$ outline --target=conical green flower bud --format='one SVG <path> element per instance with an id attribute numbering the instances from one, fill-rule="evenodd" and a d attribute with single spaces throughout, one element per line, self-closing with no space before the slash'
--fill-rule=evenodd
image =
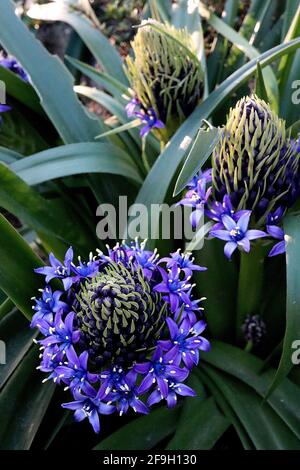
<path id="1" fill-rule="evenodd" d="M 126 60 L 128 77 L 136 96 L 146 110 L 153 108 L 158 118 L 166 125 L 164 129 L 155 129 L 156 134 L 166 142 L 190 113 L 191 114 L 203 95 L 203 74 L 200 62 L 197 57 L 195 47 L 191 37 L 185 29 L 179 30 L 168 24 L 162 24 L 154 20 L 147 20 L 142 23 L 132 43 L 134 58 L 129 56 Z"/>
<path id="2" fill-rule="evenodd" d="M 267 103 L 255 96 L 242 98 L 230 112 L 220 144 L 214 150 L 212 167 L 213 192 L 216 200 L 222 201 L 224 195 L 228 194 L 235 209 L 250 209 L 255 214 L 256 222 L 262 223 L 269 212 L 280 206 L 288 207 L 293 203 L 298 192 L 298 179 L 299 157 L 294 147 L 286 138 L 285 122 L 272 111 Z"/>
<path id="3" fill-rule="evenodd" d="M 152 290 L 141 269 L 135 269 L 129 264 L 127 268 L 121 263 L 115 263 L 111 261 L 104 269 L 104 271 L 87 280 L 77 296 L 77 307 L 75 308 L 80 328 L 86 342 L 89 346 L 89 354 L 99 366 L 107 360 L 116 359 L 125 363 L 143 358 L 143 354 L 153 347 L 164 325 L 167 312 L 167 305 L 161 298 L 160 294 Z"/>

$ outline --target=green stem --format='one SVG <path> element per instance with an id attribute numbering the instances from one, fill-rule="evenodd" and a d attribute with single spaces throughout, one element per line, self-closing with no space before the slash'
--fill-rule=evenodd
<path id="1" fill-rule="evenodd" d="M 148 174 L 150 170 L 150 166 L 148 160 L 146 152 L 146 143 L 145 136 L 142 140 L 142 159 L 144 166 L 145 169 L 147 174 Z"/>
<path id="2" fill-rule="evenodd" d="M 236 337 L 239 342 L 243 341 L 242 327 L 245 317 L 249 314 L 253 315 L 258 314 L 260 309 L 262 296 L 264 275 L 263 277 L 265 253 L 265 248 L 262 244 L 258 242 L 251 247 L 250 253 L 241 252 L 241 258 L 238 289 L 237 309 L 236 328 Z"/>
<path id="3" fill-rule="evenodd" d="M 250 340 L 249 340 L 246 345 L 244 349 L 245 352 L 251 352 L 253 346 L 253 342 Z"/>

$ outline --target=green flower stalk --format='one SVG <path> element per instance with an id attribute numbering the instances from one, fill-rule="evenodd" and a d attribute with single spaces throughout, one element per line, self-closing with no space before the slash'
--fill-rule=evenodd
<path id="1" fill-rule="evenodd" d="M 286 138 L 285 122 L 274 113 L 266 102 L 254 95 L 242 98 L 230 112 L 224 131 L 223 137 L 213 154 L 212 165 L 213 197 L 218 201 L 222 201 L 225 195 L 229 196 L 234 209 L 239 210 L 247 209 L 252 211 L 257 226 L 265 222 L 267 215 L 279 207 L 288 208 L 293 204 L 299 193 L 299 156 L 294 144 Z"/>
<path id="2" fill-rule="evenodd" d="M 202 98 L 204 86 L 203 72 L 191 37 L 185 29 L 178 30 L 169 24 L 163 24 L 151 19 L 142 23 L 132 43 L 134 57 L 127 57 L 126 61 L 128 77 L 137 99 L 145 110 L 152 109 L 159 120 L 164 124 L 164 128 L 153 129 L 157 136 L 165 143 L 171 137 L 180 125 L 192 112 Z"/>

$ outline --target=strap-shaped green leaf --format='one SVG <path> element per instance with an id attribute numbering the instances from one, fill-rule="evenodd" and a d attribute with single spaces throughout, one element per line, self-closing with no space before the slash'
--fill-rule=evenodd
<path id="1" fill-rule="evenodd" d="M 38 334 L 37 330 L 31 330 L 29 327 L 28 321 L 15 309 L 0 322 L 0 339 L 6 343 L 6 364 L 0 366 L 0 390 L 22 360 L 32 345 L 32 341 Z M 28 303 L 30 303 L 30 299 L 28 299 Z"/>
<path id="2" fill-rule="evenodd" d="M 25 450 L 29 449 L 36 434 L 53 394 L 54 388 L 54 383 L 49 383 L 43 384 L 41 380 L 41 373 L 35 370 L 38 363 L 38 349 L 34 347 L 15 371 L 1 393 L 0 400 L 0 413 L 1 417 L 0 436 L 0 450 Z"/>
<path id="3" fill-rule="evenodd" d="M 300 339 L 300 317 L 299 313 L 300 303 L 300 279 L 299 275 L 300 255 L 300 218 L 299 214 L 291 214 L 285 218 L 284 223 L 286 247 L 287 290 L 286 311 L 286 328 L 281 359 L 274 379 L 268 391 L 267 396 L 271 394 L 287 375 L 293 366 L 292 359 L 292 355 L 294 351 L 292 347 L 293 342 Z"/>
<path id="4" fill-rule="evenodd" d="M 111 144 L 94 142 L 96 143 L 83 143 L 66 145 L 47 150 L 17 161 L 11 164 L 10 168 L 29 185 L 34 185 L 57 178 L 78 174 L 95 173 L 105 173 L 116 174 L 127 177 L 137 183 L 141 183 L 141 178 L 134 164 L 131 159 L 125 151 Z"/>
<path id="5" fill-rule="evenodd" d="M 0 287 L 12 300 L 17 307 L 22 311 L 29 320 L 32 315 L 32 311 L 30 299 L 36 294 L 37 290 L 41 285 L 41 280 L 38 276 L 34 274 L 34 269 L 43 265 L 42 261 L 38 258 L 24 240 L 2 215 L 0 215 L 0 257 L 1 261 L 0 270 Z"/>
<path id="6" fill-rule="evenodd" d="M 290 429 L 286 425 L 285 423 L 267 403 L 262 404 L 261 398 L 253 389 L 234 378 L 209 366 L 205 365 L 204 370 L 222 391 L 225 397 L 239 418 L 257 450 L 291 450 L 300 449 L 300 442 Z"/>
<path id="7" fill-rule="evenodd" d="M 23 22 L 15 15 L 15 3 L 10 0 L 2 0 L 0 3 L 0 42 L 4 48 L 17 58 L 20 63 L 30 76 L 33 85 L 41 100 L 41 104 L 50 119 L 65 143 L 84 142 L 93 140 L 95 136 L 101 132 L 101 127 L 98 121 L 89 117 L 73 90 L 73 77 L 64 65 L 57 57 L 50 55 L 42 45 L 27 28 Z"/>
<path id="8" fill-rule="evenodd" d="M 216 341 L 212 341 L 212 347 L 210 352 L 202 356 L 202 360 L 227 373 L 237 378 L 251 387 L 264 399 L 276 371 L 269 369 L 261 374 L 260 372 L 263 364 L 262 360 L 235 347 L 225 343 Z M 300 437 L 300 419 L 299 398 L 300 389 L 289 380 L 286 377 L 282 382 L 266 400 L 266 401 L 276 412 L 299 439 Z"/>
<path id="9" fill-rule="evenodd" d="M 172 410 L 165 408 L 161 408 L 153 411 L 148 415 L 143 416 L 122 427 L 111 435 L 100 442 L 93 450 L 147 450 L 152 448 L 175 431 L 180 411 L 180 408 L 176 408 Z M 138 429 L 142 432 L 137 432 Z"/>

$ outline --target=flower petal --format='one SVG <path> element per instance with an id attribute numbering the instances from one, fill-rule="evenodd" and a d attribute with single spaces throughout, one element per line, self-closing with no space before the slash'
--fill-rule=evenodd
<path id="1" fill-rule="evenodd" d="M 251 211 L 246 211 L 239 219 L 236 225 L 238 225 L 238 226 L 242 232 L 246 233 L 248 228 L 250 218 L 251 214 Z"/>
<path id="2" fill-rule="evenodd" d="M 268 256 L 270 257 L 285 253 L 286 249 L 285 244 L 285 240 L 283 240 L 273 246 L 273 247 L 270 251 Z"/>
<path id="3" fill-rule="evenodd" d="M 225 244 L 224 251 L 225 256 L 229 259 L 230 259 L 232 254 L 235 250 L 237 247 L 237 243 L 233 242 L 229 242 Z"/>
<path id="4" fill-rule="evenodd" d="M 210 231 L 210 235 L 216 238 L 218 238 L 225 241 L 231 241 L 232 239 L 228 231 L 226 230 L 212 230 L 214 231 Z"/>
<path id="5" fill-rule="evenodd" d="M 264 231 L 258 230 L 248 230 L 246 234 L 246 236 L 249 240 L 253 240 L 259 238 L 266 237 L 267 235 Z"/>

